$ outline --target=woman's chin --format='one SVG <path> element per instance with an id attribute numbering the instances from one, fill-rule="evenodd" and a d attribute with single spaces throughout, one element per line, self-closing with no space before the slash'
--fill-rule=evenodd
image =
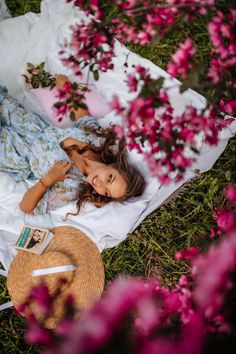
<path id="1" fill-rule="evenodd" d="M 94 188 L 94 183 L 93 182 L 95 178 L 95 176 L 91 174 L 89 174 L 86 178 L 88 183 Z"/>

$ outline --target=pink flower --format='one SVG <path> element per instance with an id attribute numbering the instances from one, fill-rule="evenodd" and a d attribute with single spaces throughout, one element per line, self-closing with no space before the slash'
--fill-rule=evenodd
<path id="1" fill-rule="evenodd" d="M 199 253 L 200 252 L 198 248 L 191 246 L 193 247 L 188 247 L 187 249 L 180 251 L 175 254 L 175 258 L 178 260 L 187 260 L 192 261 Z"/>
<path id="2" fill-rule="evenodd" d="M 140 65 L 139 65 L 135 66 L 135 68 L 136 72 L 142 76 L 144 75 L 144 76 L 148 75 L 149 71 L 148 69 Z"/>
<path id="3" fill-rule="evenodd" d="M 169 101 L 169 97 L 166 91 L 164 90 L 160 90 L 159 95 L 159 99 L 163 102 L 168 102 Z"/>
<path id="4" fill-rule="evenodd" d="M 114 110 L 119 114 L 121 114 L 124 110 L 124 109 L 121 104 L 118 97 L 116 96 L 114 96 L 112 101 L 110 105 L 112 110 Z"/>
<path id="5" fill-rule="evenodd" d="M 229 102 L 224 103 L 224 108 L 226 112 L 226 113 L 231 114 L 233 114 L 236 110 L 236 99 L 232 99 L 228 101 Z"/>
<path id="6" fill-rule="evenodd" d="M 229 185 L 228 185 L 225 191 L 226 198 L 229 199 L 227 200 L 233 203 L 236 202 L 236 185 L 231 184 Z"/>
<path id="7" fill-rule="evenodd" d="M 65 318 L 58 323 L 55 329 L 55 332 L 59 335 L 65 336 L 69 334 L 71 330 L 74 325 L 74 321 L 73 319 Z"/>
<path id="8" fill-rule="evenodd" d="M 28 303 L 26 302 L 27 303 L 23 303 L 16 308 L 16 311 L 23 314 L 25 311 L 27 307 Z"/>
<path id="9" fill-rule="evenodd" d="M 49 293 L 48 289 L 46 285 L 42 283 L 42 284 L 39 285 L 33 288 L 30 295 L 30 299 L 35 301 L 39 309 L 40 313 L 44 316 L 49 314 L 52 309 L 53 299 Z"/>
<path id="10" fill-rule="evenodd" d="M 49 345 L 52 341 L 52 337 L 48 331 L 44 328 L 43 327 L 37 320 L 33 320 L 31 319 L 28 324 L 28 327 L 26 335 L 27 340 L 32 344 L 40 344 Z"/>
<path id="11" fill-rule="evenodd" d="M 193 43 L 190 38 L 186 38 L 185 42 L 181 43 L 179 47 L 176 52 L 172 55 L 172 63 L 168 64 L 167 71 L 170 74 L 175 77 L 179 74 L 180 75 L 184 78 L 187 76 L 187 72 L 192 66 L 192 62 L 191 64 L 192 58 L 196 52 L 196 50 L 193 45 Z"/>
<path id="12" fill-rule="evenodd" d="M 186 140 L 188 142 L 192 142 L 194 139 L 195 135 L 193 130 L 186 128 L 184 129 L 180 132 L 180 136 L 184 138 L 184 140 Z"/>
<path id="13" fill-rule="evenodd" d="M 55 93 L 55 97 L 59 99 L 59 100 L 64 99 L 67 97 L 67 93 L 65 89 L 63 88 L 57 88 L 56 92 Z"/>
<path id="14" fill-rule="evenodd" d="M 62 114 L 62 115 L 66 113 L 67 111 L 67 104 L 66 103 L 62 103 L 59 108 L 57 108 L 58 115 Z"/>
<path id="15" fill-rule="evenodd" d="M 66 94 L 70 93 L 71 89 L 72 89 L 72 85 L 71 82 L 67 81 L 66 81 L 63 86 L 63 90 L 64 89 Z"/>
<path id="16" fill-rule="evenodd" d="M 228 210 L 224 210 L 218 209 L 216 212 L 216 217 L 217 225 L 220 231 L 226 232 L 232 230 L 236 225 L 236 216 L 233 212 Z"/>
<path id="17" fill-rule="evenodd" d="M 156 306 L 156 301 L 155 303 L 154 299 L 149 296 L 149 297 L 140 300 L 137 305 L 137 316 L 135 320 L 135 325 L 137 329 L 140 333 L 145 335 L 146 334 L 150 333 L 156 326 L 160 325 L 161 320 L 162 310 Z"/>
<path id="18" fill-rule="evenodd" d="M 107 42 L 107 37 L 105 36 L 100 34 L 96 34 L 93 39 L 93 42 L 95 46 L 100 46 L 105 43 Z"/>
<path id="19" fill-rule="evenodd" d="M 123 137 L 124 135 L 124 128 L 121 126 L 120 125 L 116 125 L 114 128 L 114 131 L 119 138 Z"/>
<path id="20" fill-rule="evenodd" d="M 210 318 L 217 313 L 223 304 L 225 293 L 232 287 L 232 283 L 230 279 L 230 275 L 232 271 L 235 271 L 236 263 L 236 234 L 234 230 L 231 233 L 226 235 L 222 242 L 218 245 L 212 245 L 206 254 L 200 255 L 194 259 L 192 266 L 192 271 L 193 279 L 196 283 L 196 287 L 194 291 L 194 297 L 199 307 L 204 311 L 206 316 Z"/>
<path id="21" fill-rule="evenodd" d="M 216 229 L 211 228 L 210 231 L 210 236 L 209 234 L 210 238 L 214 238 L 218 235 L 217 234 L 215 230 Z"/>
<path id="22" fill-rule="evenodd" d="M 136 92 L 137 90 L 138 81 L 136 77 L 133 75 L 130 74 L 126 77 L 128 78 L 127 83 L 130 90 L 130 92 Z"/>

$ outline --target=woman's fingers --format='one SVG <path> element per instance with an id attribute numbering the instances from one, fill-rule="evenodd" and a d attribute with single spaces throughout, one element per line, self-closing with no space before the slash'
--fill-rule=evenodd
<path id="1" fill-rule="evenodd" d="M 64 160 L 60 160 L 58 161 L 53 165 L 56 166 L 63 166 L 64 167 L 69 165 L 67 164 L 71 164 L 71 162 Z"/>
<path id="2" fill-rule="evenodd" d="M 56 76 L 55 74 L 56 85 L 59 86 L 63 86 L 66 81 L 68 81 L 68 77 L 65 75 L 57 74 Z"/>
<path id="3" fill-rule="evenodd" d="M 72 162 L 68 162 L 65 166 L 64 168 L 66 172 L 72 167 L 73 163 Z"/>

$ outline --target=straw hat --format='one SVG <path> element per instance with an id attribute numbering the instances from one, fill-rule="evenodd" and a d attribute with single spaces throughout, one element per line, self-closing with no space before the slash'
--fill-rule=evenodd
<path id="1" fill-rule="evenodd" d="M 77 309 L 85 309 L 89 307 L 101 296 L 104 286 L 104 268 L 100 254 L 95 244 L 81 231 L 73 227 L 65 226 L 50 230 L 54 235 L 52 240 L 42 255 L 38 255 L 23 251 L 19 252 L 13 261 L 10 267 L 7 280 L 7 287 L 13 303 L 16 308 L 26 301 L 33 287 L 43 282 L 48 286 L 49 292 L 52 296 L 58 289 L 58 285 L 61 278 L 67 280 L 61 289 L 60 296 L 57 297 L 53 305 L 53 314 L 46 323 L 46 327 L 51 328 L 55 326 L 57 322 L 64 314 L 63 303 L 69 294 L 73 295 Z M 36 270 L 39 271 L 53 267 L 68 266 L 75 270 L 69 271 L 62 271 L 55 273 L 33 276 L 32 272 Z M 24 312 L 23 315 L 28 315 Z"/>

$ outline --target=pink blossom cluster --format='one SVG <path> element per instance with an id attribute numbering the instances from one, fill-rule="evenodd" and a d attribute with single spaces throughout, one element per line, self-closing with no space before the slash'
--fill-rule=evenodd
<path id="1" fill-rule="evenodd" d="M 182 13 L 185 13 L 185 20 L 194 20 L 197 16 L 202 15 L 206 15 L 208 11 L 208 8 L 214 8 L 215 2 L 215 0 L 167 0 L 168 5 L 175 7 L 180 11 L 180 9 Z"/>
<path id="2" fill-rule="evenodd" d="M 228 305 L 226 301 L 230 293 L 231 301 L 235 301 L 232 297 L 232 293 L 236 294 L 235 290 L 236 286 L 235 276 L 236 262 L 236 213 L 235 209 L 236 201 L 236 185 L 230 184 L 225 188 L 225 195 L 229 203 L 233 204 L 231 209 L 218 209 L 215 214 L 215 217 L 217 225 L 215 233 L 224 237 L 219 245 L 215 244 L 211 245 L 207 252 L 199 254 L 199 250 L 194 247 L 191 247 L 176 254 L 177 259 L 187 259 L 191 260 L 191 268 L 192 278 L 195 284 L 193 295 L 194 302 L 207 320 L 207 327 L 209 331 L 214 331 L 232 332 L 236 333 L 236 328 L 230 322 Z"/>
<path id="3" fill-rule="evenodd" d="M 100 5 L 99 0 L 66 0 L 67 3 L 72 2 L 74 3 L 74 6 L 81 8 L 88 14 L 90 14 L 92 13 L 95 18 L 99 20 L 102 19 L 103 15 L 104 15 L 102 10 L 101 9 Z"/>
<path id="4" fill-rule="evenodd" d="M 113 68 L 112 58 L 115 56 L 114 51 L 114 37 L 111 36 L 107 28 L 103 26 L 101 22 L 99 22 L 95 19 L 90 19 L 89 23 L 84 23 L 83 21 L 79 24 L 74 26 L 73 29 L 72 37 L 69 43 L 65 43 L 64 49 L 60 53 L 62 56 L 62 60 L 64 64 L 72 69 L 76 75 L 80 75 L 82 69 L 88 66 L 90 71 L 94 73 L 95 80 L 97 80 L 99 76 L 99 71 L 105 72 L 109 69 Z"/>
<path id="5" fill-rule="evenodd" d="M 220 105 L 210 106 L 207 112 L 198 113 L 195 107 L 188 106 L 181 116 L 175 116 L 166 92 L 162 89 L 160 84 L 153 81 L 146 69 L 137 66 L 135 73 L 127 75 L 127 84 L 131 92 L 137 92 L 141 86 L 141 90 L 137 97 L 130 103 L 128 108 L 124 109 L 120 103 L 118 98 L 114 96 L 113 107 L 123 117 L 124 126 L 116 127 L 116 131 L 119 136 L 126 136 L 128 147 L 144 154 L 154 175 L 158 176 L 162 183 L 168 183 L 177 172 L 177 179 L 181 179 L 186 169 L 190 167 L 195 160 L 197 151 L 197 143 L 199 135 L 203 133 L 208 144 L 216 144 L 218 140 L 218 131 L 227 123 L 216 118 L 216 108 L 232 114 L 236 106 L 236 99 L 226 101 L 222 99 Z M 159 33 L 172 25 L 180 13 L 203 13 L 211 7 L 216 5 L 214 0 L 195 1 L 183 0 L 170 0 L 165 4 L 159 1 L 154 2 L 147 0 L 142 1 L 128 0 L 117 0 L 114 6 L 118 8 L 117 16 L 106 21 L 106 26 L 95 17 L 87 24 L 83 23 L 74 28 L 71 42 L 67 45 L 68 57 L 63 59 L 65 64 L 70 66 L 77 75 L 81 69 L 87 65 L 94 74 L 96 80 L 99 75 L 98 71 L 106 71 L 113 68 L 112 59 L 114 52 L 114 35 L 122 41 L 129 41 L 141 44 L 147 44 Z M 212 59 L 210 72 L 219 59 L 225 61 L 236 47 L 233 43 L 234 35 L 228 33 L 234 21 L 234 10 L 229 10 L 224 17 L 219 10 L 209 25 L 209 32 L 218 58 Z M 196 50 L 191 39 L 187 38 L 178 48 L 167 68 L 168 72 L 174 76 L 180 75 L 184 80 L 194 69 L 194 57 Z M 94 13 L 102 13 L 102 3 L 97 0 L 91 4 Z M 81 6 L 87 13 L 89 10 L 89 1 L 81 0 L 75 2 L 75 6 Z M 124 17 L 119 16 L 120 11 L 124 11 Z M 230 56 L 231 64 L 236 59 Z M 230 25 L 225 24 L 227 20 L 231 21 Z M 145 11 L 149 8 L 153 11 Z M 228 41 L 225 45 L 225 37 Z M 64 104 L 61 109 L 65 109 Z"/>
<path id="6" fill-rule="evenodd" d="M 158 38 L 165 36 L 175 23 L 177 18 L 186 21 L 192 21 L 195 17 L 207 15 L 209 11 L 214 10 L 216 14 L 208 25 L 208 31 L 214 49 L 212 53 L 213 57 L 207 70 L 207 77 L 211 80 L 212 86 L 218 85 L 221 93 L 220 81 L 222 77 L 228 77 L 232 87 L 236 87 L 234 71 L 235 63 L 235 36 L 234 32 L 236 13 L 235 8 L 231 6 L 223 11 L 219 10 L 222 6 L 214 0 L 169 0 L 165 2 L 159 0 L 155 1 L 147 0 L 116 0 L 112 6 L 112 15 L 106 16 L 104 2 L 97 0 L 65 0 L 69 2 L 73 1 L 75 6 L 81 7 L 87 13 L 92 13 L 94 17 L 87 23 L 82 23 L 74 28 L 71 42 L 66 44 L 63 59 L 64 64 L 71 67 L 75 73 L 79 74 L 84 67 L 88 66 L 97 80 L 100 71 L 106 71 L 113 68 L 112 59 L 114 55 L 114 37 L 123 42 L 129 42 L 142 45 L 150 43 Z M 193 72 L 195 65 L 193 61 L 196 50 L 192 40 L 188 37 L 179 47 L 172 57 L 172 61 L 168 66 L 167 71 L 174 76 L 180 75 L 184 80 L 189 73 Z M 217 108 L 231 114 L 235 113 L 236 105 L 235 99 L 221 100 L 221 104 Z"/>
<path id="7" fill-rule="evenodd" d="M 67 318 L 62 319 L 53 331 L 46 330 L 31 312 L 26 336 L 30 343 L 34 344 L 38 343 L 46 345 L 45 353 L 57 354 L 64 353 L 74 354 L 78 353 L 82 354 L 97 353 L 108 346 L 111 348 L 116 345 L 117 341 L 121 341 L 121 352 L 125 352 L 130 346 L 130 340 L 135 344 L 128 352 L 138 354 L 155 352 L 156 348 L 163 346 L 168 349 L 167 353 L 173 353 L 176 348 L 183 354 L 188 354 L 193 342 L 197 340 L 196 353 L 199 353 L 202 344 L 204 327 L 202 316 L 193 310 L 192 295 L 187 277 L 183 276 L 176 287 L 172 290 L 165 288 L 156 280 L 140 280 L 129 278 L 119 278 L 109 286 L 105 296 L 89 311 L 82 312 L 79 321 Z M 41 294 L 42 285 L 35 288 L 34 292 Z M 39 294 L 37 298 L 37 303 L 41 304 L 42 300 Z M 167 339 L 164 334 L 166 330 L 170 333 Z M 183 335 L 179 339 L 179 330 Z M 110 352 L 108 348 L 106 353 Z"/>
<path id="8" fill-rule="evenodd" d="M 84 102 L 85 97 L 84 95 L 87 90 L 88 92 L 88 89 L 86 85 L 77 84 L 76 82 L 72 83 L 70 81 L 66 81 L 62 87 L 57 87 L 56 93 L 56 97 L 60 100 L 55 103 L 54 104 L 52 108 L 58 117 L 58 121 L 61 122 L 66 115 L 68 114 L 70 119 L 73 121 L 75 120 L 75 113 L 78 108 L 87 108 L 86 104 Z"/>
<path id="9" fill-rule="evenodd" d="M 169 8 L 161 7 L 159 1 L 156 4 L 160 6 L 154 6 L 153 1 L 146 0 L 142 1 L 136 1 L 134 8 L 132 2 L 128 1 L 117 2 L 118 6 L 120 6 L 121 10 L 125 10 L 124 16 L 132 20 L 130 25 L 126 22 L 119 16 L 115 17 L 112 21 L 112 33 L 122 42 L 132 42 L 136 44 L 144 45 L 149 43 L 158 35 L 162 37 L 169 28 L 176 20 L 177 12 L 175 8 Z M 140 12 L 136 9 L 141 8 L 143 19 L 139 20 L 140 16 Z"/>
<path id="10" fill-rule="evenodd" d="M 89 310 L 80 312 L 80 318 L 76 320 L 71 316 L 73 305 L 73 298 L 69 297 L 65 304 L 65 316 L 58 323 L 53 331 L 46 330 L 43 324 L 52 311 L 53 297 L 49 295 L 47 288 L 42 284 L 33 289 L 30 298 L 23 306 L 23 312 L 34 300 L 34 306 L 30 310 L 26 335 L 29 342 L 33 344 L 38 343 L 45 345 L 44 354 L 71 354 L 112 353 L 119 348 L 119 353 L 140 354 L 173 354 L 177 353 L 186 354 L 198 354 L 214 352 L 219 333 L 235 336 L 236 332 L 235 320 L 234 316 L 236 309 L 236 211 L 231 207 L 232 215 L 225 213 L 225 219 L 234 217 L 234 223 L 225 222 L 224 235 L 220 243 L 211 245 L 205 253 L 200 253 L 197 248 L 191 247 L 178 253 L 177 259 L 188 259 L 191 264 L 191 274 L 181 276 L 177 285 L 172 288 L 167 288 L 161 285 L 159 281 L 152 279 L 145 280 L 130 278 L 118 278 L 109 285 L 103 297 Z M 236 205 L 236 185 L 229 185 L 225 191 L 228 201 Z M 38 307 L 42 314 L 41 318 L 36 317 L 32 311 Z M 221 224 L 220 220 L 221 216 L 217 215 L 217 224 Z"/>
<path id="11" fill-rule="evenodd" d="M 189 71 L 193 66 L 193 58 L 196 53 L 196 49 L 194 47 L 192 40 L 188 37 L 184 42 L 180 44 L 178 49 L 177 50 L 172 56 L 172 62 L 168 64 L 167 68 L 167 72 L 171 75 L 175 77 L 178 75 L 183 77 L 181 78 L 186 78 Z"/>
<path id="12" fill-rule="evenodd" d="M 208 72 L 207 76 L 211 81 L 215 85 L 221 82 L 224 77 L 228 77 L 228 84 L 231 85 L 232 89 L 236 88 L 235 72 L 236 62 L 236 38 L 234 28 L 235 30 L 236 18 L 236 9 L 232 9 L 226 13 L 219 10 L 208 25 L 208 30 L 211 41 L 214 49 L 212 52 L 212 58 Z M 219 105 L 220 109 L 228 113 L 229 114 L 233 114 L 236 110 L 236 98 L 226 100 L 222 98 Z"/>
<path id="13" fill-rule="evenodd" d="M 123 117 L 123 126 L 116 127 L 116 131 L 119 136 L 125 135 L 127 143 L 128 149 L 134 149 L 143 154 L 148 162 L 153 175 L 157 176 L 162 183 L 169 183 L 173 174 L 177 175 L 177 179 L 182 178 L 184 171 L 192 165 L 197 155 L 198 141 L 200 134 L 204 133 L 205 142 L 210 145 L 217 144 L 219 129 L 228 124 L 230 120 L 223 121 L 217 118 L 216 112 L 213 107 L 209 107 L 208 111 L 200 113 L 193 106 L 188 106 L 182 114 L 178 115 L 175 114 L 169 100 L 167 91 L 160 89 L 160 81 L 152 79 L 148 69 L 136 65 L 134 73 L 127 76 L 127 82 L 130 92 L 135 92 L 139 91 L 136 98 L 129 102 L 128 107 L 124 108 L 119 101 L 118 97 L 115 97 L 112 104 L 112 108 Z"/>

